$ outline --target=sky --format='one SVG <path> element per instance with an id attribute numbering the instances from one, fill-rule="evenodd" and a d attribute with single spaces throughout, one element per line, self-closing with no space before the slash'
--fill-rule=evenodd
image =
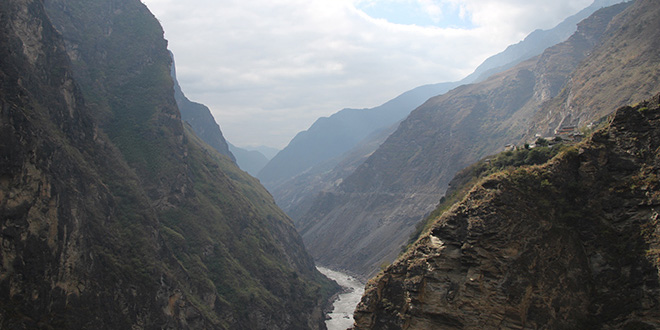
<path id="1" fill-rule="evenodd" d="M 488 57 L 500 52 L 536 29 L 549 29 L 590 4 L 591 0 L 250 0 L 142 0 L 162 24 L 170 50 L 174 53 L 179 84 L 188 98 L 208 106 L 228 141 L 241 147 L 263 145 L 282 149 L 299 132 L 307 129 L 319 117 L 328 116 L 344 108 L 368 108 L 378 106 L 408 90 L 426 84 L 460 80 L 469 74 Z"/>

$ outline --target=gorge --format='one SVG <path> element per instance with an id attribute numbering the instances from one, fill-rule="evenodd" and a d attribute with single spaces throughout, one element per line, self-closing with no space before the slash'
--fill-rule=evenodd
<path id="1" fill-rule="evenodd" d="M 629 33 L 618 29 L 610 22 L 632 4 L 624 3 L 602 9 L 580 23 L 577 32 L 566 41 L 546 49 L 543 53 L 478 83 L 461 86 L 441 95 L 432 98 L 414 110 L 377 148 L 334 184 L 322 190 L 306 204 L 304 212 L 293 213 L 296 224 L 313 256 L 323 264 L 353 271 L 367 277 L 374 275 L 382 263 L 387 263 L 396 257 L 419 221 L 434 209 L 444 193 L 448 183 L 456 172 L 483 157 L 500 151 L 508 144 L 521 144 L 532 139 L 536 133 L 547 137 L 548 131 L 571 125 L 575 126 L 578 122 L 548 122 L 543 114 L 542 106 L 546 106 L 553 100 L 558 103 L 565 84 L 571 81 L 573 71 L 596 61 L 597 54 L 611 54 L 611 49 L 607 47 L 618 38 L 629 38 L 616 33 Z M 632 85 L 608 96 L 618 98 L 608 104 L 624 105 L 630 102 L 638 102 L 654 94 L 653 82 L 657 77 L 657 63 L 651 46 L 640 39 L 636 43 L 629 42 L 626 49 L 644 49 L 651 53 L 640 58 L 647 59 L 652 63 L 639 63 L 639 68 L 650 68 L 650 74 L 639 78 L 650 84 L 641 90 Z M 585 118 L 571 117 L 575 121 L 581 119 L 584 127 L 605 113 L 594 114 L 597 108 L 577 108 Z M 591 72 L 592 80 L 620 82 Z M 621 66 L 613 65 L 603 70 L 619 71 Z M 553 115 L 559 114 L 561 119 L 569 119 L 562 112 L 554 111 Z M 640 93 L 637 97 L 631 98 L 631 93 Z"/>
<path id="2" fill-rule="evenodd" d="M 229 144 L 210 108 L 189 99 L 177 80 L 175 65 L 159 22 L 140 0 L 3 0 L 0 11 L 0 329 L 347 329 L 660 329 L 660 86 L 660 4 L 655 0 L 599 0 L 549 31 L 538 31 L 486 61 L 464 80 L 420 86 L 372 109 L 346 109 L 316 122 L 269 161 Z M 333 313 L 327 313 L 332 297 L 338 297 Z"/>

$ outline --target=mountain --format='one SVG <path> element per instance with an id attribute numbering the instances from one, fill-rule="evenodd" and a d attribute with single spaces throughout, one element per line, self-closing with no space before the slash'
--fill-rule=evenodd
<path id="1" fill-rule="evenodd" d="M 51 0 L 7 0 L 0 3 L 0 238 L 2 245 L 0 272 L 0 329 L 324 329 L 321 307 L 338 287 L 317 272 L 289 218 L 277 206 L 258 181 L 238 169 L 231 160 L 200 140 L 181 120 L 170 75 L 171 62 L 160 25 L 141 2 L 132 0 Z"/>
<path id="2" fill-rule="evenodd" d="M 509 143 L 522 143 L 535 115 L 544 103 L 559 95 L 577 68 L 588 63 L 594 47 L 607 44 L 622 31 L 615 28 L 608 30 L 609 22 L 631 4 L 627 3 L 599 10 L 580 24 L 576 33 L 565 42 L 552 47 L 539 56 L 521 63 L 480 83 L 461 86 L 445 94 L 432 98 L 411 113 L 373 154 L 334 189 L 320 192 L 306 212 L 296 223 L 310 252 L 321 264 L 346 269 L 365 276 L 375 273 L 381 264 L 394 260 L 419 221 L 432 210 L 443 195 L 450 180 L 457 171 L 485 156 L 501 150 Z M 628 44 L 631 53 L 639 45 Z M 657 31 L 649 26 L 651 33 Z"/>
<path id="3" fill-rule="evenodd" d="M 227 156 L 231 159 L 236 162 L 236 158 L 230 150 L 228 144 L 223 135 L 219 126 L 212 115 L 209 108 L 202 104 L 190 101 L 183 92 L 176 77 L 176 69 L 174 59 L 174 55 L 170 52 L 172 59 L 171 76 L 174 82 L 174 94 L 177 105 L 180 111 L 182 120 L 190 124 L 194 132 L 198 136 L 206 143 L 222 154 Z"/>
<path id="4" fill-rule="evenodd" d="M 359 166 L 386 140 L 389 135 L 395 131 L 399 122 L 389 127 L 373 132 L 350 150 L 340 156 L 329 159 L 314 166 L 307 171 L 269 190 L 276 198 L 277 203 L 294 221 L 297 228 L 302 228 L 305 224 L 298 221 L 307 213 L 318 193 L 322 191 L 327 191 L 335 188 Z"/>
<path id="5" fill-rule="evenodd" d="M 457 83 L 443 83 L 439 84 L 422 86 L 404 93 L 380 106 L 368 109 L 344 109 L 328 117 L 319 118 L 307 131 L 299 132 L 286 147 L 282 150 L 261 170 L 257 176 L 269 190 L 273 190 L 279 185 L 299 174 L 303 173 L 318 164 L 341 155 L 348 151 L 374 131 L 388 127 L 405 117 L 413 109 L 431 96 L 443 93 L 458 85 Z"/>
<path id="6" fill-rule="evenodd" d="M 466 83 L 479 82 L 484 80 L 494 74 L 507 70 L 520 63 L 535 56 L 539 55 L 548 48 L 566 40 L 576 31 L 578 23 L 591 15 L 598 9 L 610 6 L 626 1 L 627 0 L 595 0 L 592 4 L 579 12 L 569 17 L 553 28 L 549 30 L 538 30 L 534 31 L 523 40 L 516 44 L 510 46 L 502 52 L 488 58 L 471 74 L 465 78 Z"/>
<path id="7" fill-rule="evenodd" d="M 229 149 L 233 155 L 235 155 L 237 165 L 242 169 L 254 176 L 267 164 L 269 160 L 265 155 L 260 152 L 256 150 L 249 150 L 242 148 L 237 147 L 229 143 Z"/>
<path id="8" fill-rule="evenodd" d="M 604 128 L 596 132 L 585 142 L 564 151 L 543 165 L 527 166 L 490 175 L 476 184 L 462 201 L 436 218 L 426 233 L 400 258 L 370 282 L 355 315 L 355 329 L 469 329 L 474 328 L 529 329 L 657 329 L 660 325 L 660 312 L 657 308 L 660 291 L 660 227 L 657 207 L 660 203 L 660 185 L 657 177 L 660 170 L 660 94 L 649 101 L 620 109 L 608 119 Z"/>
<path id="9" fill-rule="evenodd" d="M 341 140 L 347 133 L 347 129 L 342 126 L 342 121 L 356 121 L 357 115 L 368 116 L 368 122 L 377 121 L 383 108 L 376 108 L 346 113 L 342 111 L 330 117 L 343 115 L 347 119 L 326 124 L 326 130 L 318 130 L 316 122 L 307 133 L 301 133 L 288 148 L 269 168 L 278 163 L 288 170 L 290 178 L 280 178 L 272 180 L 264 176 L 260 177 L 281 207 L 300 225 L 300 216 L 308 211 L 313 199 L 318 193 L 332 188 L 342 181 L 376 149 L 388 136 L 380 136 L 380 140 L 374 140 L 373 135 L 388 129 L 393 132 L 397 125 L 413 109 L 420 105 L 429 98 L 446 92 L 453 87 L 484 80 L 492 75 L 502 72 L 524 61 L 542 53 L 545 49 L 564 41 L 576 31 L 578 22 L 587 17 L 597 10 L 608 5 L 621 2 L 621 0 L 598 0 L 575 15 L 569 17 L 552 29 L 535 31 L 520 42 L 509 47 L 504 51 L 489 58 L 470 75 L 458 82 L 452 83 L 422 86 L 414 90 L 422 97 L 395 104 L 401 109 L 397 113 L 398 117 L 391 117 L 387 125 L 383 124 L 369 132 L 364 126 L 357 125 L 350 129 L 360 130 L 362 141 L 347 143 L 344 148 L 330 155 L 324 153 L 330 143 Z M 309 160 L 298 169 L 293 165 L 302 155 L 309 155 Z"/>
<path id="10" fill-rule="evenodd" d="M 275 157 L 276 155 L 280 150 L 276 148 L 265 146 L 261 145 L 263 146 L 257 146 L 243 147 L 243 149 L 245 149 L 249 151 L 257 151 L 264 155 L 268 160 L 269 160 Z"/>
<path id="11" fill-rule="evenodd" d="M 558 96 L 545 104 L 535 115 L 526 136 L 537 134 L 544 135 L 561 127 L 572 126 L 585 126 L 597 121 L 610 112 L 611 107 L 621 106 L 638 102 L 656 93 L 658 88 L 658 63 L 660 63 L 660 55 L 657 51 L 660 41 L 656 32 L 660 28 L 660 24 L 657 20 L 660 15 L 660 9 L 647 1 L 642 2 L 613 21 L 606 32 L 608 36 L 607 41 L 594 48 L 587 61 L 572 73 L 571 79 Z"/>

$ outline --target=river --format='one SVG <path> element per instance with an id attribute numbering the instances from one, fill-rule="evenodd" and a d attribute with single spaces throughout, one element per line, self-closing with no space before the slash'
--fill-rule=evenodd
<path id="1" fill-rule="evenodd" d="M 334 280 L 345 289 L 345 293 L 340 294 L 333 304 L 334 308 L 333 312 L 328 314 L 330 319 L 326 320 L 326 325 L 328 330 L 345 330 L 353 325 L 353 313 L 363 294 L 365 284 L 354 277 L 341 272 L 332 270 L 321 266 L 317 266 L 317 269 L 327 277 Z"/>

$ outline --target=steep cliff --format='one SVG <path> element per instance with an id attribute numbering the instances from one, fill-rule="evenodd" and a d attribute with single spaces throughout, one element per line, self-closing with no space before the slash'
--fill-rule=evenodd
<path id="1" fill-rule="evenodd" d="M 556 98 L 545 104 L 535 116 L 527 135 L 532 136 L 539 133 L 544 135 L 565 126 L 585 126 L 608 114 L 612 108 L 638 102 L 654 95 L 660 82 L 660 55 L 657 50 L 660 45 L 660 39 L 657 34 L 660 29 L 660 7 L 655 0 L 638 0 L 636 5 L 612 22 L 605 32 L 607 41 L 595 47 L 583 64 L 572 73 L 570 81 Z"/>
<path id="2" fill-rule="evenodd" d="M 611 116 L 605 128 L 596 132 L 586 142 L 561 153 L 544 165 L 520 168 L 491 175 L 476 185 L 462 201 L 436 219 L 432 227 L 400 258 L 370 282 L 355 315 L 357 329 L 657 329 L 660 325 L 660 214 L 660 95 L 633 107 L 623 107 Z"/>
<path id="3" fill-rule="evenodd" d="M 0 328 L 31 329 L 49 326 L 56 328 L 121 328 L 136 324 L 169 324 L 161 309 L 167 305 L 169 276 L 165 270 L 165 261 L 157 257 L 166 250 L 158 234 L 158 224 L 146 196 L 138 187 L 139 181 L 126 164 L 119 153 L 99 131 L 86 108 L 72 76 L 63 44 L 45 14 L 40 1 L 11 0 L 0 3 L 0 97 L 2 104 L 0 151 L 0 224 L 2 241 L 0 279 Z M 121 256 L 128 253 L 143 256 L 140 260 Z M 125 306 L 133 306 L 129 314 L 124 311 Z M 162 274 L 162 281 L 148 279 L 152 276 L 157 279 Z"/>
<path id="4" fill-rule="evenodd" d="M 318 272 L 290 221 L 258 181 L 237 168 L 232 161 L 201 141 L 181 120 L 170 75 L 170 59 L 159 23 L 139 1 L 47 1 L 48 16 L 41 0 L 10 0 L 0 3 L 0 135 L 0 257 L 0 328 L 19 329 L 50 328 L 101 329 L 323 329 L 321 306 L 336 287 Z"/>
<path id="5" fill-rule="evenodd" d="M 542 105 L 556 96 L 570 79 L 570 75 L 601 41 L 609 22 L 618 14 L 628 8 L 631 4 L 620 4 L 599 10 L 580 24 L 576 33 L 565 42 L 549 48 L 542 54 L 477 84 L 461 86 L 443 95 L 432 98 L 411 113 L 376 151 L 335 189 L 319 194 L 306 214 L 297 221 L 304 240 L 313 256 L 323 264 L 351 270 L 364 275 L 374 274 L 383 262 L 389 262 L 395 258 L 418 222 L 433 209 L 445 191 L 447 184 L 456 172 L 484 156 L 500 151 L 506 144 L 519 142 L 529 128 L 530 120 Z"/>

